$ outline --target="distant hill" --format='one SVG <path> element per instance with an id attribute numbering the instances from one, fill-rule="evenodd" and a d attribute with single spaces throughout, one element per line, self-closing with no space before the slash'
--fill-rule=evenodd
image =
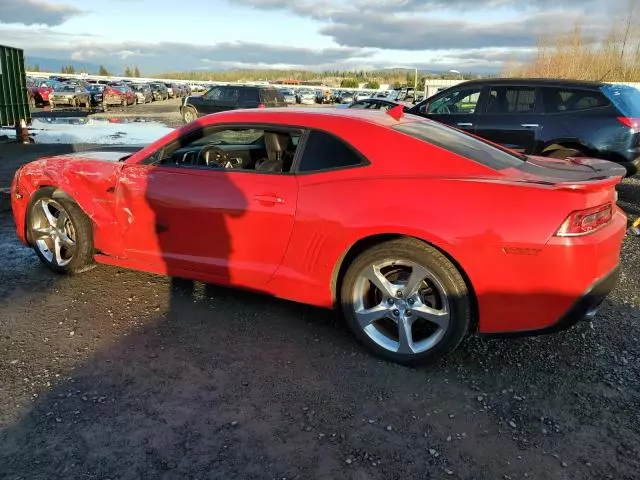
<path id="1" fill-rule="evenodd" d="M 60 72 L 62 66 L 67 66 L 72 65 L 78 74 L 79 72 L 86 71 L 92 74 L 97 74 L 100 66 L 99 64 L 88 62 L 80 62 L 67 59 L 57 59 L 28 56 L 25 56 L 25 66 L 28 70 L 37 65 L 41 71 L 54 72 Z M 110 65 L 104 65 L 107 70 L 113 74 L 117 74 L 119 70 Z"/>

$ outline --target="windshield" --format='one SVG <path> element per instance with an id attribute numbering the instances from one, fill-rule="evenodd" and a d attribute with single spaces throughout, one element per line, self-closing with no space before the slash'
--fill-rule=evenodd
<path id="1" fill-rule="evenodd" d="M 55 91 L 58 92 L 73 92 L 75 91 L 75 87 L 71 85 L 66 85 L 62 84 L 64 85 L 58 85 L 55 87 Z"/>
<path id="2" fill-rule="evenodd" d="M 126 93 L 128 90 L 128 88 L 124 86 L 115 86 L 111 88 L 113 88 L 118 91 L 123 92 L 121 93 Z"/>
<path id="3" fill-rule="evenodd" d="M 605 95 L 617 108 L 624 115 L 628 117 L 640 117 L 640 90 L 626 85 L 612 85 L 603 85 L 600 89 Z"/>
<path id="4" fill-rule="evenodd" d="M 87 90 L 93 93 L 96 92 L 101 92 L 104 90 L 104 86 L 102 85 L 98 85 L 93 84 L 91 85 L 86 86 L 86 87 Z"/>
<path id="5" fill-rule="evenodd" d="M 527 160 L 526 156 L 504 149 L 495 146 L 475 137 L 433 121 L 417 121 L 397 125 L 392 128 L 411 136 L 482 164 L 496 170 L 512 167 L 517 167 Z"/>

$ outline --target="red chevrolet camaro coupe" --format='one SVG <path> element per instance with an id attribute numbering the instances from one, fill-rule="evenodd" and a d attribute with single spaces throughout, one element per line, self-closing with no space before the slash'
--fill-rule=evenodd
<path id="1" fill-rule="evenodd" d="M 351 109 L 288 109 L 240 110 L 209 115 L 188 124 L 129 156 L 113 151 L 86 152 L 38 159 L 17 170 L 12 187 L 12 207 L 19 237 L 48 267 L 63 273 L 80 273 L 99 263 L 253 290 L 321 307 L 340 308 L 356 337 L 373 352 L 401 364 L 419 364 L 454 350 L 469 332 L 491 335 L 521 335 L 560 330 L 593 313 L 616 283 L 626 217 L 616 205 L 616 187 L 626 171 L 611 162 L 584 158 L 562 160 L 524 156 L 446 126 L 392 109 L 387 112 Z"/>

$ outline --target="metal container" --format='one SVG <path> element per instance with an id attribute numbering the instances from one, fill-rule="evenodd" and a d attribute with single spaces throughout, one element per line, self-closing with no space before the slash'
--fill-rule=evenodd
<path id="1" fill-rule="evenodd" d="M 28 93 L 26 81 L 23 50 L 1 45 L 0 46 L 0 126 L 16 126 L 16 128 L 25 127 L 31 120 L 31 115 L 28 100 Z"/>

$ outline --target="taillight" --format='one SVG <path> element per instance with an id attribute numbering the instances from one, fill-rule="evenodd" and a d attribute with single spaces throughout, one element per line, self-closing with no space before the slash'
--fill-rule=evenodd
<path id="1" fill-rule="evenodd" d="M 582 236 L 594 232 L 611 221 L 613 216 L 613 207 L 611 203 L 579 211 L 572 212 L 556 233 L 556 236 Z"/>
<path id="2" fill-rule="evenodd" d="M 618 121 L 624 125 L 630 128 L 637 129 L 640 127 L 640 118 L 634 117 L 618 117 Z"/>

